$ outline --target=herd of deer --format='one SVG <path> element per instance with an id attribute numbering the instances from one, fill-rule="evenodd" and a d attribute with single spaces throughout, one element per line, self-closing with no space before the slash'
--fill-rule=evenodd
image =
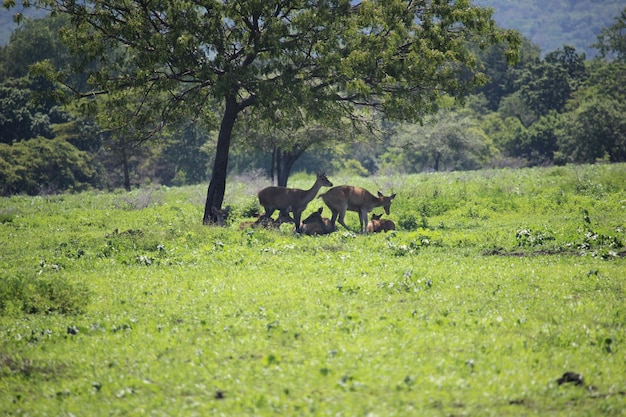
<path id="1" fill-rule="evenodd" d="M 391 203 L 397 194 L 386 196 L 379 192 L 377 196 L 362 188 L 347 185 L 333 186 L 324 173 L 319 173 L 314 184 L 309 190 L 272 186 L 262 189 L 258 194 L 259 203 L 265 209 L 265 213 L 259 216 L 256 221 L 241 224 L 240 229 L 251 227 L 278 227 L 284 223 L 294 223 L 296 232 L 311 235 L 329 234 L 337 230 L 336 224 L 337 220 L 345 229 L 350 230 L 344 220 L 346 211 L 354 211 L 359 214 L 360 232 L 374 233 L 382 231 L 395 230 L 395 224 L 392 220 L 381 219 L 382 215 L 373 214 L 369 223 L 367 216 L 375 207 L 383 207 L 385 213 L 389 216 Z M 330 219 L 322 217 L 323 206 L 305 219 L 301 220 L 302 213 L 311 201 L 315 198 L 321 187 L 333 187 L 319 196 L 333 213 Z M 223 225 L 230 211 L 228 207 L 222 210 L 213 208 L 213 213 L 217 216 L 218 224 Z M 280 214 L 275 221 L 272 216 L 277 209 Z M 293 213 L 293 219 L 289 214 Z"/>

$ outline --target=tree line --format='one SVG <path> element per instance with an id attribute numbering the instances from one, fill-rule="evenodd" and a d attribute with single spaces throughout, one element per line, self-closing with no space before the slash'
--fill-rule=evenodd
<path id="1" fill-rule="evenodd" d="M 192 13 L 183 3 L 169 6 L 155 2 L 154 10 L 125 10 L 125 2 L 108 2 L 109 11 L 89 2 L 58 1 L 55 15 L 23 22 L 0 53 L 0 191 L 2 195 L 127 188 L 150 182 L 168 185 L 184 185 L 210 181 L 206 205 L 220 207 L 227 174 L 260 169 L 285 186 L 292 171 L 369 174 L 379 171 L 414 172 L 578 163 L 626 161 L 626 51 L 624 33 L 626 9 L 600 34 L 594 46 L 600 53 L 591 60 L 568 45 L 546 54 L 516 33 L 496 27 L 488 9 L 436 2 L 417 9 L 414 2 L 395 1 L 395 8 L 372 2 L 356 6 L 346 1 L 204 3 Z"/>

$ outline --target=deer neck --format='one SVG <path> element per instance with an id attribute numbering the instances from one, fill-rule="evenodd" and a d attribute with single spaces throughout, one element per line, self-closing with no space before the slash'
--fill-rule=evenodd
<path id="1" fill-rule="evenodd" d="M 321 183 L 318 179 L 310 189 L 306 190 L 305 191 L 305 197 L 306 201 L 311 201 L 316 195 L 323 185 Z"/>

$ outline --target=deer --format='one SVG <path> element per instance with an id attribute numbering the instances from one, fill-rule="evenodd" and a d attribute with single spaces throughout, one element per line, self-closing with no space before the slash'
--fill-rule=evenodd
<path id="1" fill-rule="evenodd" d="M 258 215 L 255 221 L 249 221 L 243 222 L 239 224 L 239 230 L 243 230 L 249 228 L 274 228 L 274 221 L 270 218 L 268 218 L 262 215 Z"/>
<path id="2" fill-rule="evenodd" d="M 380 220 L 383 214 L 377 215 L 372 213 L 371 219 L 367 226 L 367 233 L 375 233 L 383 231 L 386 232 L 386 231 L 395 230 L 395 223 L 391 220 L 384 219 Z"/>
<path id="3" fill-rule="evenodd" d="M 310 189 L 306 190 L 291 188 L 272 186 L 262 189 L 258 194 L 258 198 L 261 205 L 265 210 L 264 216 L 271 217 L 275 210 L 279 210 L 293 213 L 293 219 L 296 226 L 296 232 L 300 232 L 301 217 L 302 213 L 309 203 L 317 194 L 323 186 L 329 187 L 333 186 L 324 173 L 318 173 L 314 184 Z"/>
<path id="4" fill-rule="evenodd" d="M 311 235 L 320 235 L 329 234 L 336 231 L 336 227 L 331 224 L 330 219 L 322 217 L 323 207 L 320 207 L 317 211 L 313 213 L 304 220 L 302 222 L 300 230 L 302 234 Z"/>
<path id="5" fill-rule="evenodd" d="M 212 213 L 216 216 L 216 220 L 217 221 L 213 222 L 219 226 L 224 227 L 226 223 L 225 223 L 228 216 L 230 214 L 231 208 L 232 207 L 228 206 L 223 209 L 219 209 L 215 207 L 212 207 Z"/>
<path id="6" fill-rule="evenodd" d="M 242 230 L 250 227 L 253 228 L 264 228 L 269 229 L 276 228 L 280 228 L 281 225 L 287 223 L 294 223 L 294 221 L 288 213 L 291 209 L 289 206 L 285 212 L 286 213 L 281 212 L 276 220 L 273 220 L 272 218 L 265 215 L 258 215 L 256 221 L 244 222 L 239 225 L 239 229 Z"/>
<path id="7" fill-rule="evenodd" d="M 361 233 L 365 232 L 368 221 L 367 216 L 370 211 L 377 207 L 383 207 L 388 216 L 389 215 L 391 202 L 395 198 L 396 194 L 389 196 L 385 196 L 378 190 L 378 196 L 375 196 L 365 189 L 347 185 L 342 185 L 330 189 L 325 193 L 319 196 L 331 210 L 332 214 L 331 222 L 334 228 L 336 220 L 345 228 L 350 231 L 350 228 L 345 224 L 344 219 L 346 211 L 354 211 L 359 214 L 360 228 Z"/>

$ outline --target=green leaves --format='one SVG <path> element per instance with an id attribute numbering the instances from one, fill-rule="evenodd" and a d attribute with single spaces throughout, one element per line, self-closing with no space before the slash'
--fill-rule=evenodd
<path id="1" fill-rule="evenodd" d="M 513 51 L 517 47 L 515 34 L 496 30 L 489 11 L 460 2 L 452 4 L 435 2 L 419 5 L 399 0 L 362 3 L 354 7 L 347 1 L 325 0 L 286 5 L 281 2 L 238 2 L 198 4 L 182 2 L 152 2 L 149 6 L 134 2 L 95 2 L 91 5 L 77 5 L 70 1 L 59 2 L 52 6 L 58 12 L 72 17 L 72 24 L 62 33 L 74 52 L 100 60 L 109 76 L 92 79 L 96 88 L 105 90 L 124 89 L 128 84 L 152 86 L 153 91 L 176 91 L 184 96 L 200 93 L 199 87 L 220 101 L 234 89 L 256 97 L 259 104 L 281 108 L 285 111 L 313 108 L 338 99 L 361 105 L 365 103 L 386 111 L 392 118 L 419 119 L 422 105 L 438 96 L 434 91 L 444 91 L 459 96 L 480 79 L 478 72 L 459 80 L 460 71 L 474 71 L 473 56 L 466 52 L 464 42 L 478 36 L 488 43 L 505 42 Z M 332 106 L 332 112 L 350 112 L 354 109 Z M 314 117 L 326 117 L 325 112 L 311 113 Z M 296 97 L 295 106 L 291 106 L 287 97 Z M 168 87 L 167 79 L 178 83 Z"/>
<path id="2" fill-rule="evenodd" d="M 38 137 L 33 139 L 16 143 L 12 145 L 0 144 L 0 180 L 1 178 L 0 195 L 10 195 L 14 193 L 27 193 L 32 195 L 59 190 L 73 190 L 78 191 L 87 189 L 96 184 L 96 171 L 92 164 L 92 158 L 88 153 L 79 150 L 74 146 L 62 138 L 49 139 Z"/>
<path id="3" fill-rule="evenodd" d="M 85 307 L 89 304 L 89 291 L 85 286 L 72 283 L 54 271 L 58 271 L 58 265 L 52 273 L 48 272 L 42 276 L 27 274 L 21 276 L 3 277 L 0 281 L 0 315 L 17 316 L 24 314 L 78 314 L 83 312 Z"/>

